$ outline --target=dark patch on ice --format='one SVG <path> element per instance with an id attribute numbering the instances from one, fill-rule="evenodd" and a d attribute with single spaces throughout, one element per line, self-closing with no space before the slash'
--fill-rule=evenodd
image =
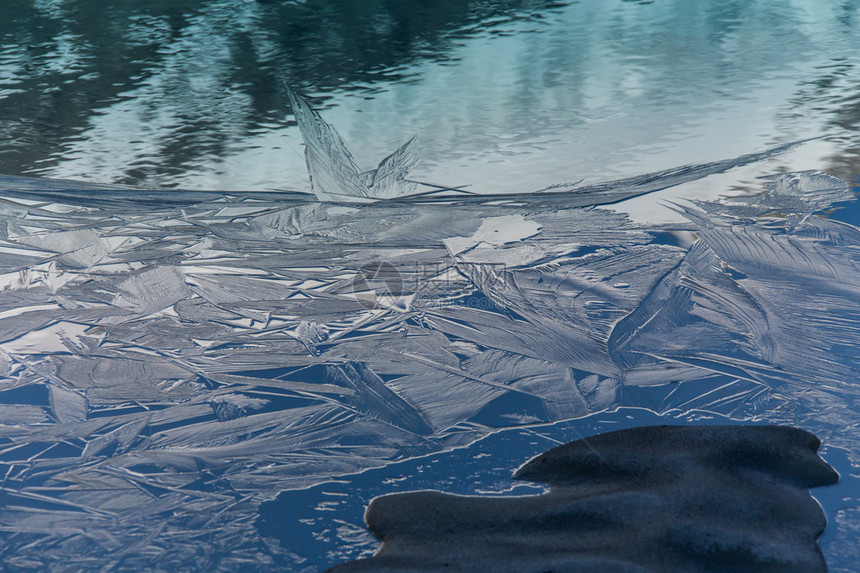
<path id="1" fill-rule="evenodd" d="M 47 387 L 41 384 L 29 384 L 31 385 L 21 386 L 0 392 L 0 404 L 24 404 L 45 406 L 49 406 L 49 393 Z"/>
<path id="2" fill-rule="evenodd" d="M 531 460 L 516 472 L 514 478 L 550 485 L 549 493 L 525 497 L 458 496 L 429 490 L 378 497 L 369 505 L 366 523 L 384 545 L 374 557 L 337 566 L 332 571 L 679 571 L 826 571 L 826 565 L 816 540 L 827 525 L 822 510 L 806 488 L 834 484 L 839 475 L 816 454 L 821 441 L 808 431 L 782 426 L 651 426 L 611 432 L 559 446 Z"/>
<path id="3" fill-rule="evenodd" d="M 492 400 L 479 412 L 468 420 L 472 422 L 490 427 L 501 428 L 524 424 L 530 424 L 549 421 L 551 417 L 547 412 L 544 401 L 534 396 L 514 391 L 506 393 Z"/>

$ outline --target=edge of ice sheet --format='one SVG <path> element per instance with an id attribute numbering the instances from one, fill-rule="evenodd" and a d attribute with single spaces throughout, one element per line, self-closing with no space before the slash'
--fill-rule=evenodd
<path id="1" fill-rule="evenodd" d="M 322 119 L 321 115 L 310 107 L 303 98 L 288 88 L 287 92 L 305 144 L 305 157 L 312 191 L 320 201 L 349 202 L 365 202 L 379 200 L 393 200 L 426 202 L 460 200 L 483 202 L 503 200 L 509 202 L 525 201 L 527 204 L 561 202 L 568 206 L 579 206 L 614 203 L 640 195 L 678 185 L 730 169 L 777 155 L 809 140 L 788 143 L 764 151 L 710 163 L 687 165 L 624 179 L 591 185 L 559 184 L 544 189 L 517 194 L 464 196 L 455 188 L 443 188 L 408 180 L 408 173 L 419 160 L 413 137 L 385 159 L 373 170 L 362 172 L 345 142 L 336 129 Z M 428 187 L 429 191 L 414 194 L 418 184 Z"/>

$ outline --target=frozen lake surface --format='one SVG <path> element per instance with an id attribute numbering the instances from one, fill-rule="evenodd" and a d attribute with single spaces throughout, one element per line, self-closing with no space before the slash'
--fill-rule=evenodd
<path id="1" fill-rule="evenodd" d="M 461 493 L 535 493 L 509 479 L 516 466 L 553 445 L 613 429 L 649 424 L 776 423 L 802 427 L 823 439 L 822 456 L 841 473 L 838 485 L 813 491 L 829 518 L 821 544 L 831 571 L 851 571 L 860 558 L 860 456 L 858 452 L 860 335 L 860 209 L 854 199 L 859 179 L 857 2 L 444 2 L 421 3 L 188 1 L 105 8 L 92 1 L 15 3 L 0 25 L 0 303 L 0 441 L 2 562 L 6 568 L 66 570 L 315 570 L 374 552 L 376 544 L 361 522 L 363 507 L 374 495 L 426 487 Z"/>

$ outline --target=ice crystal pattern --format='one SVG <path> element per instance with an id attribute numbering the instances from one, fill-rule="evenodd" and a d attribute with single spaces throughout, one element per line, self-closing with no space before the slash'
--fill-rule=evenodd
<path id="1" fill-rule="evenodd" d="M 563 186 L 544 192 L 490 198 L 416 187 L 405 178 L 415 159 L 409 142 L 372 172 L 359 172 L 336 132 L 296 98 L 315 194 L 162 193 L 13 177 L 0 177 L 0 468 L 3 474 L 0 559 L 8 568 L 207 570 L 263 569 L 288 550 L 265 542 L 253 527 L 258 505 L 285 489 L 304 487 L 335 476 L 471 442 L 496 428 L 574 418 L 628 404 L 655 409 L 704 409 L 741 419 L 753 417 L 800 424 L 832 443 L 850 445 L 852 436 L 838 430 L 856 423 L 860 333 L 860 230 L 818 213 L 853 196 L 844 182 L 816 172 L 785 174 L 766 180 L 764 194 L 730 202 L 678 204 L 690 224 L 673 232 L 634 225 L 625 215 L 593 206 L 664 188 L 768 156 L 754 155 L 592 186 Z M 369 264 L 398 270 L 398 289 L 382 297 L 356 275 Z"/>

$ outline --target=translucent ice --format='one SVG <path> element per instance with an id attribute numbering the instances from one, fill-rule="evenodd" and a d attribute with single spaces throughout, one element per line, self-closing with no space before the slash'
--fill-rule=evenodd
<path id="1" fill-rule="evenodd" d="M 318 195 L 131 192 L 76 183 L 0 177 L 0 414 L 0 457 L 9 498 L 0 512 L 6 550 L 29 563 L 58 570 L 89 568 L 229 569 L 241 561 L 263 566 L 285 557 L 262 540 L 252 524 L 258 504 L 283 489 L 299 488 L 386 463 L 464 445 L 499 428 L 572 419 L 623 405 L 665 410 L 703 410 L 743 419 L 791 420 L 836 445 L 856 449 L 847 425 L 856 424 L 860 307 L 858 302 L 860 230 L 819 214 L 835 202 L 851 198 L 845 183 L 816 173 L 785 174 L 765 182 L 763 194 L 730 201 L 679 205 L 689 222 L 680 229 L 638 227 L 624 215 L 592 207 L 679 184 L 767 156 L 760 154 L 592 186 L 560 186 L 546 192 L 486 197 L 453 192 L 413 193 L 405 173 L 414 160 L 410 143 L 369 172 L 360 172 L 336 133 L 298 99 L 293 103 L 307 137 L 309 169 Z M 230 555 L 217 564 L 200 555 Z"/>

